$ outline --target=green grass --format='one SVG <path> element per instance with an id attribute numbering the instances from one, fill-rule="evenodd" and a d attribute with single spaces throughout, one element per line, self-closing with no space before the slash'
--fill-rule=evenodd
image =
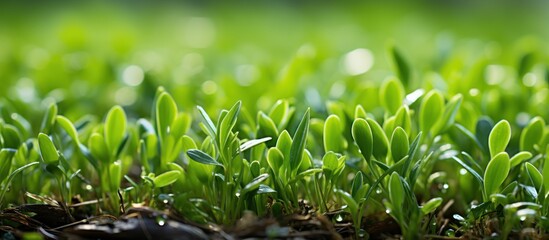
<path id="1" fill-rule="evenodd" d="M 0 23 L 0 58 L 0 79 L 6 85 L 0 89 L 0 204 L 1 208 L 39 201 L 22 193 L 55 198 L 69 215 L 73 214 L 72 199 L 99 200 L 88 213 L 102 212 L 118 216 L 122 210 L 136 204 L 171 210 L 194 222 L 234 226 L 247 212 L 280 220 L 312 206 L 314 214 L 330 216 L 333 223 L 350 222 L 354 232 L 347 237 L 365 237 L 372 234 L 363 223 L 380 215 L 395 219 L 404 239 L 421 239 L 432 235 L 512 238 L 525 237 L 529 228 L 539 237 L 549 236 L 549 164 L 545 164 L 549 153 L 549 60 L 544 42 L 549 36 L 548 30 L 535 22 L 545 17 L 539 13 L 547 4 L 531 2 L 525 6 L 506 6 L 489 14 L 484 12 L 488 5 L 463 4 L 461 10 L 440 10 L 448 29 L 430 21 L 441 18 L 430 6 L 367 3 L 332 8 L 285 4 L 261 7 L 255 13 L 244 7 L 178 5 L 153 6 L 147 14 L 145 3 L 135 5 L 136 14 L 121 10 L 119 5 L 90 5 L 88 10 L 68 11 L 73 5 L 54 11 L 30 10 L 26 20 L 14 13 L 22 6 L 5 5 L 15 11 L 1 17 L 18 21 Z M 104 19 L 92 21 L 97 11 L 105 15 Z M 32 26 L 44 16 L 51 16 L 39 26 Z M 139 16 L 162 16 L 148 22 Z M 471 19 L 460 15 L 471 9 Z M 470 27 L 473 20 L 481 21 L 478 27 Z M 205 46 L 211 33 L 215 32 L 212 42 Z M 107 20 L 114 22 L 106 29 L 103 24 Z M 496 222 L 498 227 L 492 229 L 486 224 Z"/>

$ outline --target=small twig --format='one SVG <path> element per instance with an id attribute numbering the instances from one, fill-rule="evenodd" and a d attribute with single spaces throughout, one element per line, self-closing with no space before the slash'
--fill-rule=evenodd
<path id="1" fill-rule="evenodd" d="M 103 199 L 94 199 L 96 200 L 91 200 L 78 203 L 67 206 L 70 208 L 73 208 L 82 206 L 95 204 L 103 201 Z"/>
<path id="2" fill-rule="evenodd" d="M 93 220 L 97 219 L 106 218 L 113 220 L 117 220 L 117 218 L 111 215 L 104 215 L 100 216 L 96 216 L 85 219 L 67 224 L 65 225 L 54 228 L 48 229 L 49 230 L 60 230 L 69 227 L 75 226 L 81 224 L 88 223 Z"/>
<path id="3" fill-rule="evenodd" d="M 120 189 L 118 189 L 117 193 L 118 193 L 120 208 L 121 214 L 124 214 L 125 212 L 124 200 L 122 195 L 120 191 Z"/>
<path id="4" fill-rule="evenodd" d="M 441 235 L 443 231 L 449 223 L 450 222 L 449 219 L 445 219 L 442 225 L 441 226 L 439 231 L 438 234 Z"/>

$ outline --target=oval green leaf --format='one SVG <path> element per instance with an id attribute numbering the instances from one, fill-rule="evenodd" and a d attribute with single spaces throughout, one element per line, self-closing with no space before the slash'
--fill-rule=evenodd
<path id="1" fill-rule="evenodd" d="M 352 136 L 360 151 L 363 156 L 368 163 L 370 163 L 371 157 L 373 153 L 373 136 L 372 131 L 368 122 L 364 119 L 359 118 L 354 121 L 352 125 L 351 132 L 352 130 Z"/>
<path id="2" fill-rule="evenodd" d="M 178 179 L 181 174 L 181 172 L 177 170 L 172 170 L 163 173 L 155 177 L 153 181 L 154 181 L 155 188 L 160 188 L 171 184 L 178 180 Z"/>
<path id="3" fill-rule="evenodd" d="M 403 206 L 404 202 L 404 188 L 399 175 L 397 172 L 393 172 L 390 177 L 389 182 L 389 197 L 392 205 L 395 206 Z"/>
<path id="4" fill-rule="evenodd" d="M 177 111 L 177 106 L 171 95 L 166 92 L 162 92 L 158 98 L 156 105 L 156 129 L 157 133 L 160 137 L 160 139 L 162 142 L 168 133 L 170 125 L 171 126 L 177 115 L 178 109 Z"/>
<path id="5" fill-rule="evenodd" d="M 423 215 L 426 215 L 434 211 L 442 202 L 443 201 L 442 198 L 438 197 L 436 198 L 430 199 L 430 200 L 421 206 L 421 211 Z"/>
<path id="6" fill-rule="evenodd" d="M 340 118 L 336 115 L 331 114 L 326 120 L 324 126 L 323 136 L 323 140 L 325 152 L 334 151 L 332 152 L 343 153 L 343 146 L 342 141 L 343 143 L 342 131 L 343 131 Z"/>
<path id="7" fill-rule="evenodd" d="M 380 161 L 384 161 L 387 159 L 385 159 L 388 153 L 389 145 L 389 141 L 386 134 L 385 133 L 382 128 L 375 120 L 369 118 L 366 120 L 372 132 L 373 142 L 373 149 L 372 153 L 376 160 Z"/>
<path id="8" fill-rule="evenodd" d="M 443 113 L 444 103 L 444 98 L 440 92 L 436 90 L 430 90 L 423 99 L 420 106 L 419 118 L 419 122 L 420 130 L 426 134 L 428 133 L 432 134 L 436 134 L 434 131 L 434 126 L 441 118 Z"/>
<path id="9" fill-rule="evenodd" d="M 485 196 L 490 196 L 493 194 L 498 193 L 499 188 L 506 178 L 509 172 L 510 168 L 510 160 L 508 154 L 503 151 L 492 158 L 488 164 L 484 176 L 484 184 Z"/>
<path id="10" fill-rule="evenodd" d="M 524 129 L 521 134 L 520 139 L 520 150 L 523 151 L 535 152 L 535 145 L 540 143 L 544 133 L 545 122 L 542 118 L 538 116 L 533 118 Z"/>
<path id="11" fill-rule="evenodd" d="M 509 122 L 506 120 L 500 120 L 494 127 L 491 131 L 488 139 L 490 156 L 493 158 L 496 155 L 502 152 L 504 152 L 510 140 L 511 136 L 511 128 Z"/>
<path id="12" fill-rule="evenodd" d="M 126 126 L 127 124 L 126 119 L 126 115 L 123 109 L 119 106 L 113 106 L 108 113 L 105 121 L 104 132 L 105 142 L 109 150 L 109 152 L 113 157 L 117 152 L 123 140 L 126 133 Z"/>
<path id="13" fill-rule="evenodd" d="M 404 88 L 401 83 L 398 79 L 394 77 L 390 77 L 385 80 L 384 81 L 380 88 L 380 100 L 381 104 L 390 115 L 394 115 L 398 110 L 403 103 L 403 100 L 405 96 L 405 92 Z"/>
<path id="14" fill-rule="evenodd" d="M 391 152 L 394 162 L 397 162 L 404 158 L 408 153 L 409 151 L 409 142 L 408 137 L 405 131 L 401 127 L 397 127 L 394 131 L 391 138 Z"/>
<path id="15" fill-rule="evenodd" d="M 38 140 L 40 152 L 43 160 L 46 164 L 55 164 L 58 162 L 59 158 L 59 154 L 51 139 L 46 134 L 42 133 L 41 132 L 38 136 Z"/>

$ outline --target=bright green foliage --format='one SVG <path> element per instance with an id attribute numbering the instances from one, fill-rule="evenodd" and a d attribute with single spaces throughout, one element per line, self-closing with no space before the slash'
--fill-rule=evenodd
<path id="1" fill-rule="evenodd" d="M 510 140 L 511 136 L 511 128 L 509 122 L 505 120 L 502 120 L 495 125 L 491 131 L 488 139 L 490 155 L 493 159 L 498 153 L 504 152 Z"/>
<path id="2" fill-rule="evenodd" d="M 53 103 L 51 104 L 50 104 L 42 121 L 40 129 L 42 131 L 40 132 L 49 133 L 51 129 L 55 123 L 56 118 L 58 111 L 57 105 Z"/>
<path id="3" fill-rule="evenodd" d="M 442 115 L 434 125 L 432 130 L 434 135 L 437 135 L 446 131 L 455 123 L 455 119 L 460 107 L 463 100 L 463 96 L 460 94 L 456 94 L 445 106 L 444 111 Z"/>
<path id="4" fill-rule="evenodd" d="M 0 71 L 6 81 L 26 75 L 36 84 L 33 97 L 21 100 L 19 85 L 9 86 L 0 102 L 0 206 L 36 202 L 21 193 L 50 196 L 67 206 L 67 211 L 80 210 L 71 206 L 77 194 L 85 201 L 98 200 L 98 204 L 88 205 L 91 213 L 120 214 L 121 204 L 126 208 L 136 205 L 170 209 L 203 226 L 238 226 L 245 210 L 263 218 L 293 221 L 295 215 L 323 216 L 335 223 L 336 231 L 361 238 L 367 238 L 370 217 L 393 218 L 399 226 L 402 239 L 437 238 L 440 234 L 460 238 L 487 238 L 473 234 L 482 230 L 501 238 L 526 237 L 530 233 L 548 234 L 549 224 L 549 148 L 547 62 L 542 49 L 522 49 L 522 43 L 511 51 L 493 51 L 510 46 L 494 44 L 489 49 L 467 46 L 441 35 L 436 45 L 409 63 L 394 45 L 389 46 L 388 64 L 381 61 L 377 50 L 358 49 L 341 56 L 341 71 L 334 71 L 340 56 L 327 56 L 335 50 L 303 45 L 284 69 L 271 67 L 279 62 L 268 59 L 262 64 L 254 64 L 255 59 L 236 57 L 238 63 L 216 65 L 211 51 L 195 48 L 182 56 L 157 62 L 146 54 L 131 54 L 122 56 L 78 55 L 87 66 L 75 72 L 72 68 L 73 48 L 70 53 L 49 51 L 48 58 L 34 59 L 34 47 L 21 52 L 17 58 L 7 58 L 18 72 Z M 124 75 L 120 82 L 105 84 L 112 74 L 128 67 L 109 62 L 99 69 L 94 59 L 126 59 L 143 72 L 143 82 L 134 87 Z M 66 58 L 71 77 L 60 81 L 72 87 L 68 91 L 50 80 L 46 86 L 40 80 L 63 75 L 52 61 Z M 89 105 L 76 95 L 82 86 L 105 93 L 105 97 Z M 287 226 L 268 227 L 266 238 L 288 238 Z M 108 72 L 94 78 L 80 72 Z M 353 71 L 354 64 L 375 68 Z M 431 62 L 420 62 L 427 56 L 438 56 Z M 73 79 L 96 79 L 84 84 Z M 181 70 L 164 73 L 172 65 Z M 167 84 L 167 88 L 152 88 L 160 83 Z M 496 222 L 501 229 L 487 228 Z M 351 220 L 354 233 L 346 225 Z M 443 214 L 436 210 L 445 205 Z M 359 52 L 366 59 L 355 58 Z"/>
<path id="5" fill-rule="evenodd" d="M 368 123 L 365 119 L 355 119 L 352 126 L 352 134 L 353 138 L 366 162 L 370 163 L 370 161 L 373 151 L 373 136 L 372 132 Z"/>
<path id="6" fill-rule="evenodd" d="M 543 178 L 542 174 L 538 171 L 536 167 L 530 163 L 527 162 L 525 165 L 525 169 L 530 180 L 532 185 L 539 191 L 540 191 L 543 184 Z"/>
<path id="7" fill-rule="evenodd" d="M 399 80 L 395 78 L 389 78 L 384 81 L 382 86 L 380 88 L 380 101 L 382 105 L 391 115 L 396 113 L 399 108 L 401 107 L 403 100 L 405 96 L 405 92 L 404 88 Z"/>
<path id="8" fill-rule="evenodd" d="M 59 160 L 59 154 L 56 148 L 51 140 L 46 134 L 40 133 L 38 136 L 38 141 L 42 158 L 43 162 L 47 164 L 56 164 Z"/>
<path id="9" fill-rule="evenodd" d="M 373 142 L 373 156 L 379 161 L 385 161 L 385 158 L 388 154 L 389 145 L 389 141 L 386 135 L 380 125 L 375 120 L 367 118 L 366 120 L 370 127 L 372 132 Z"/>
<path id="10" fill-rule="evenodd" d="M 126 116 L 124 110 L 119 106 L 115 106 L 108 112 L 106 118 L 105 122 L 104 131 L 105 142 L 110 154 L 113 156 L 115 156 L 125 136 L 126 132 Z"/>
<path id="11" fill-rule="evenodd" d="M 421 103 L 419 117 L 419 127 L 422 132 L 426 133 L 430 133 L 431 135 L 436 134 L 435 124 L 442 118 L 444 111 L 444 98 L 440 92 L 435 90 L 432 90 L 425 95 Z"/>
<path id="12" fill-rule="evenodd" d="M 397 127 L 394 131 L 391 138 L 391 151 L 392 157 L 395 162 L 399 161 L 405 157 L 408 153 L 409 149 L 409 144 L 408 137 L 406 133 L 401 127 Z"/>
<path id="13" fill-rule="evenodd" d="M 542 172 L 543 177 L 544 175 L 543 181 L 543 185 L 545 189 L 545 191 L 544 195 L 547 195 L 549 192 L 549 161 L 547 156 L 549 156 L 549 145 L 546 149 L 546 156 L 544 160 Z"/>
<path id="14" fill-rule="evenodd" d="M 345 141 L 342 136 L 342 130 L 341 120 L 335 115 L 331 115 L 325 120 L 323 140 L 324 146 L 325 151 L 327 152 L 331 151 L 339 153 L 343 152 L 344 148 L 343 143 Z"/>
<path id="15" fill-rule="evenodd" d="M 55 123 L 61 127 L 71 138 L 75 145 L 76 146 L 80 144 L 77 131 L 74 126 L 72 122 L 64 116 L 59 115 L 55 117 Z"/>
<path id="16" fill-rule="evenodd" d="M 390 56 L 393 61 L 393 65 L 398 75 L 400 80 L 405 84 L 403 85 L 408 85 L 411 83 L 412 77 L 411 69 L 408 62 L 406 60 L 402 54 L 396 47 L 393 43 L 388 46 L 388 51 Z"/>
<path id="17" fill-rule="evenodd" d="M 501 185 L 507 177 L 509 173 L 510 167 L 510 160 L 508 154 L 503 152 L 497 154 L 491 159 L 486 168 L 484 175 L 484 189 L 486 198 L 490 197 L 493 194 L 497 193 Z"/>
<path id="18" fill-rule="evenodd" d="M 520 137 L 520 149 L 524 151 L 534 152 L 536 147 L 541 147 L 540 142 L 542 139 L 544 133 L 545 121 L 540 117 L 536 117 L 531 119 L 527 126 L 523 130 Z M 542 148 L 538 150 L 543 150 Z"/>
<path id="19" fill-rule="evenodd" d="M 178 179 L 181 174 L 179 171 L 175 170 L 171 170 L 171 171 L 166 172 L 159 175 L 155 177 L 153 181 L 154 181 L 155 187 L 160 188 L 171 184 L 178 180 Z"/>
<path id="20" fill-rule="evenodd" d="M 308 109 L 305 113 L 296 131 L 292 140 L 289 157 L 289 169 L 294 173 L 298 169 L 301 164 L 307 136 L 309 127 L 310 115 L 310 110 Z"/>

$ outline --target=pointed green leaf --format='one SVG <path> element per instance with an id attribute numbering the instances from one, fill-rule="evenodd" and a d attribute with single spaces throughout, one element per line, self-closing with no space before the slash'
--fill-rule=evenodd
<path id="1" fill-rule="evenodd" d="M 157 176 L 153 179 L 155 187 L 156 188 L 161 188 L 165 186 L 169 185 L 177 181 L 181 174 L 181 172 L 177 170 L 172 170 L 163 173 Z"/>
<path id="2" fill-rule="evenodd" d="M 253 147 L 271 140 L 273 138 L 269 137 L 265 137 L 263 138 L 250 140 L 240 145 L 240 152 L 243 152 L 249 149 L 253 148 Z"/>
<path id="3" fill-rule="evenodd" d="M 291 114 L 291 112 L 288 101 L 284 100 L 278 100 L 271 109 L 268 115 L 271 120 L 276 124 L 278 130 L 282 130 L 286 125 Z"/>
<path id="4" fill-rule="evenodd" d="M 197 106 L 197 108 L 199 112 L 203 118 L 206 123 L 205 124 L 206 128 L 208 131 L 210 136 L 213 137 L 217 134 L 217 129 L 215 125 L 209 116 L 206 112 L 201 106 Z"/>
<path id="5" fill-rule="evenodd" d="M 127 126 L 125 111 L 119 106 L 114 106 L 108 113 L 105 121 L 104 132 L 105 142 L 109 150 L 109 152 L 113 157 L 117 152 L 125 136 L 126 132 L 126 124 Z"/>
<path id="6" fill-rule="evenodd" d="M 275 193 L 276 193 L 276 190 L 275 190 L 268 186 L 263 184 L 260 184 L 258 190 L 257 189 L 257 194 Z"/>
<path id="7" fill-rule="evenodd" d="M 336 192 L 338 196 L 342 198 L 345 203 L 346 203 L 348 207 L 348 211 L 353 214 L 355 214 L 359 211 L 359 207 L 358 203 L 354 200 L 352 196 L 348 193 L 339 189 Z"/>
<path id="8" fill-rule="evenodd" d="M 42 121 L 40 129 L 42 130 L 40 131 L 48 134 L 55 123 L 55 121 L 58 111 L 57 105 L 55 103 L 51 103 L 48 108 L 46 112 Z"/>
<path id="9" fill-rule="evenodd" d="M 297 171 L 301 163 L 302 156 L 304 151 L 307 137 L 308 133 L 310 117 L 310 109 L 307 109 L 296 131 L 292 140 L 292 144 L 290 150 L 290 171 Z"/>
<path id="10" fill-rule="evenodd" d="M 375 120 L 369 118 L 365 121 L 367 121 L 369 126 L 370 126 L 372 132 L 373 142 L 373 156 L 379 161 L 385 161 L 385 158 L 388 154 L 389 145 L 389 141 L 386 135 L 381 127 Z"/>
<path id="11" fill-rule="evenodd" d="M 364 176 L 362 172 L 360 171 L 358 172 L 357 172 L 353 179 L 351 187 L 351 194 L 355 200 L 358 196 L 357 195 L 359 190 L 364 184 Z"/>
<path id="12" fill-rule="evenodd" d="M 397 127 L 394 131 L 391 138 L 391 153 L 394 161 L 396 162 L 402 159 L 408 154 L 409 148 L 409 142 L 408 137 L 406 133 L 401 127 Z"/>
<path id="13" fill-rule="evenodd" d="M 343 146 L 342 141 L 344 140 L 342 134 L 343 129 L 342 128 L 341 121 L 338 116 L 331 114 L 326 120 L 324 125 L 323 138 L 324 148 L 326 152 L 333 151 L 333 152 L 342 153 L 343 151 Z"/>
<path id="14" fill-rule="evenodd" d="M 241 101 L 239 101 L 234 105 L 233 105 L 229 111 L 222 119 L 220 126 L 218 130 L 218 134 L 219 139 L 218 140 L 221 145 L 222 146 L 226 146 L 228 142 L 229 135 L 236 123 L 238 115 L 240 111 L 241 105 Z"/>
<path id="15" fill-rule="evenodd" d="M 368 122 L 364 119 L 355 119 L 352 125 L 351 129 L 353 138 L 365 160 L 369 163 L 373 152 L 373 136 L 372 131 Z"/>
<path id="16" fill-rule="evenodd" d="M 365 110 L 362 105 L 358 104 L 355 108 L 354 118 L 356 119 L 360 118 L 365 119 L 367 118 L 367 114 Z"/>
<path id="17" fill-rule="evenodd" d="M 438 197 L 436 198 L 430 199 L 430 200 L 421 206 L 421 211 L 423 215 L 426 215 L 434 211 L 442 202 L 443 201 L 442 198 Z"/>
<path id="18" fill-rule="evenodd" d="M 262 112 L 259 112 L 258 117 L 259 128 L 258 131 L 258 137 L 277 137 L 279 133 L 277 127 L 274 122 L 270 117 L 266 115 Z"/>
<path id="19" fill-rule="evenodd" d="M 61 127 L 71 138 L 76 145 L 77 145 L 81 142 L 79 140 L 77 131 L 75 127 L 71 121 L 67 118 L 63 116 L 59 115 L 55 117 L 55 123 Z"/>
<path id="20" fill-rule="evenodd" d="M 543 184 L 543 176 L 535 166 L 528 162 L 526 162 L 525 167 L 526 172 L 530 180 L 535 188 L 539 191 L 540 191 Z"/>
<path id="21" fill-rule="evenodd" d="M 501 121 L 497 123 L 491 131 L 488 139 L 489 145 L 490 156 L 493 157 L 497 154 L 505 151 L 506 148 L 510 140 L 511 136 L 511 128 L 509 122 L 505 120 L 501 120 Z"/>
<path id="22" fill-rule="evenodd" d="M 40 152 L 43 160 L 46 164 L 55 164 L 58 162 L 59 158 L 59 154 L 51 139 L 46 134 L 40 133 L 38 136 L 38 140 Z"/>
<path id="23" fill-rule="evenodd" d="M 460 108 L 463 97 L 461 94 L 457 94 L 447 103 L 444 109 L 444 113 L 443 113 L 441 118 L 437 121 L 433 127 L 433 131 L 434 135 L 438 135 L 445 132 L 446 131 L 454 124 L 455 120 L 455 118 Z"/>
<path id="24" fill-rule="evenodd" d="M 498 193 L 499 188 L 506 178 L 509 172 L 510 168 L 510 160 L 508 154 L 504 152 L 501 152 L 493 157 L 488 164 L 484 176 L 484 185 L 485 193 L 487 197 L 493 194 Z"/>
<path id="25" fill-rule="evenodd" d="M 259 187 L 269 176 L 268 174 L 264 173 L 253 179 L 252 181 L 245 185 L 246 186 L 242 189 L 241 194 L 242 196 L 246 194 L 256 190 L 260 188 Z"/>
<path id="26" fill-rule="evenodd" d="M 462 160 L 455 156 L 453 156 L 452 159 L 453 159 L 459 164 L 466 170 L 475 177 L 475 178 L 480 184 L 484 184 L 484 180 L 482 176 L 470 166 L 463 162 Z"/>
<path id="27" fill-rule="evenodd" d="M 400 51 L 392 44 L 390 44 L 388 48 L 389 55 L 391 56 L 393 61 L 393 65 L 396 69 L 399 78 L 405 85 L 409 85 L 411 80 L 411 69 L 409 64 Z"/>
<path id="28" fill-rule="evenodd" d="M 212 157 L 200 150 L 194 149 L 187 151 L 187 155 L 193 160 L 200 163 L 208 165 L 214 165 L 223 167 L 223 165 L 217 161 L 212 158 Z"/>

